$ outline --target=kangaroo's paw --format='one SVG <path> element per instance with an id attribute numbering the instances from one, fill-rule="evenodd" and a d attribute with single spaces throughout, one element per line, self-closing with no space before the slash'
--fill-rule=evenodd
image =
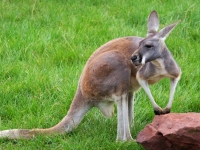
<path id="1" fill-rule="evenodd" d="M 163 109 L 159 108 L 155 109 L 154 110 L 155 115 L 162 115 L 170 113 L 170 110 L 172 109 L 167 108 Z"/>
<path id="2" fill-rule="evenodd" d="M 154 110 L 155 115 L 159 115 L 163 114 L 163 112 L 162 108 L 159 107 L 155 109 Z"/>
<path id="3" fill-rule="evenodd" d="M 171 109 L 170 108 L 167 108 L 163 109 L 163 110 L 162 114 L 166 114 L 170 113 Z"/>

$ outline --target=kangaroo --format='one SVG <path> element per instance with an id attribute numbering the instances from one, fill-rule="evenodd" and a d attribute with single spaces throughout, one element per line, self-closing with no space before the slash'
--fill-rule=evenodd
<path id="1" fill-rule="evenodd" d="M 117 117 L 118 121 L 117 128 L 117 141 L 122 141 L 133 140 L 130 131 L 130 127 L 133 123 L 133 115 L 134 93 L 142 87 L 150 98 L 155 114 L 159 115 L 162 114 L 169 113 L 171 108 L 175 89 L 181 75 L 181 71 L 164 42 L 166 38 L 178 23 L 178 22 L 170 25 L 164 28 L 159 32 L 157 32 L 159 25 L 159 19 L 156 11 L 152 11 L 149 16 L 148 21 L 148 32 L 145 38 L 134 36 L 114 39 L 103 45 L 92 54 L 86 63 L 79 80 L 77 90 L 67 115 L 56 125 L 50 128 L 42 129 L 13 129 L 0 131 L 0 138 L 17 139 L 28 139 L 37 135 L 45 135 L 64 134 L 69 132 L 79 124 L 87 112 L 93 107 L 99 108 L 103 115 L 109 118 L 113 116 L 114 112 L 114 103 L 117 107 Z M 153 84 L 164 78 L 170 78 L 171 82 L 170 91 L 170 97 L 166 108 L 162 109 L 157 105 L 149 89 L 148 84 Z"/>

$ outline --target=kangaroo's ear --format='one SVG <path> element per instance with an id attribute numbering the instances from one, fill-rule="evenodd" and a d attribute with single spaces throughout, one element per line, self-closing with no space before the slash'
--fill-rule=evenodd
<path id="1" fill-rule="evenodd" d="M 150 13 L 150 14 L 148 18 L 148 25 L 147 23 L 148 31 L 147 36 L 151 34 L 155 34 L 159 28 L 159 20 L 157 12 L 154 10 Z"/>
<path id="2" fill-rule="evenodd" d="M 160 30 L 158 34 L 159 38 L 163 39 L 163 41 L 164 41 L 175 27 L 180 21 L 177 22 L 166 27 L 161 30 Z"/>

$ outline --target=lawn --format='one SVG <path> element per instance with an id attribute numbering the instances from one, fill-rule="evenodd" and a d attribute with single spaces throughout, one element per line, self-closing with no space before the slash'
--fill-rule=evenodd
<path id="1" fill-rule="evenodd" d="M 66 0 L 1 0 L 0 3 L 0 130 L 15 128 L 45 128 L 50 127 L 58 123 L 66 114 L 68 110 L 75 93 L 80 75 L 85 64 L 90 55 L 100 46 L 108 41 L 119 37 L 130 36 L 140 36 L 145 37 L 147 32 L 147 17 L 152 10 L 156 10 L 160 17 L 160 28 L 180 20 L 182 21 L 174 30 L 166 41 L 167 46 L 182 69 L 182 76 L 177 88 L 172 109 L 172 112 L 200 112 L 200 89 L 198 84 L 200 83 L 200 15 L 200 0 L 194 0 L 187 1 L 177 0 L 154 0 L 150 1 L 142 0 L 126 0 L 122 1 L 114 0 L 109 1 L 103 0 L 86 0 L 82 1 Z M 28 140 L 12 140 L 0 139 L 0 150 L 13 150 L 46 149 L 89 150 L 93 149 L 104 150 L 108 149 L 111 150 L 143 150 L 142 146 L 134 142 L 116 142 L 117 128 L 117 119 L 116 112 L 114 117 L 110 119 L 104 118 L 98 109 L 93 108 L 85 117 L 78 127 L 70 133 L 62 136 L 41 136 Z M 137 135 L 146 125 L 152 121 L 154 114 L 149 100 L 144 91 L 141 90 L 135 94 L 135 126 L 131 128 L 131 132 L 134 139 L 136 139 Z M 163 107 L 167 104 L 169 93 L 169 80 L 165 79 L 155 85 L 151 86 L 152 93 L 157 102 Z"/>

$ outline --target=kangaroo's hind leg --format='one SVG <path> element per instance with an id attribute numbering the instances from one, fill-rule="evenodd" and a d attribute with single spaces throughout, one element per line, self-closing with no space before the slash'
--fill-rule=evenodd
<path id="1" fill-rule="evenodd" d="M 134 93 L 132 92 L 130 92 L 128 98 L 128 110 L 129 124 L 130 126 L 134 126 Z"/>
<path id="2" fill-rule="evenodd" d="M 117 133 L 117 139 L 115 140 L 119 141 L 122 141 L 133 140 L 130 132 L 129 120 L 128 113 L 129 113 L 128 110 L 128 94 L 124 94 L 120 96 L 119 95 L 116 99 L 117 109 L 118 120 Z"/>

